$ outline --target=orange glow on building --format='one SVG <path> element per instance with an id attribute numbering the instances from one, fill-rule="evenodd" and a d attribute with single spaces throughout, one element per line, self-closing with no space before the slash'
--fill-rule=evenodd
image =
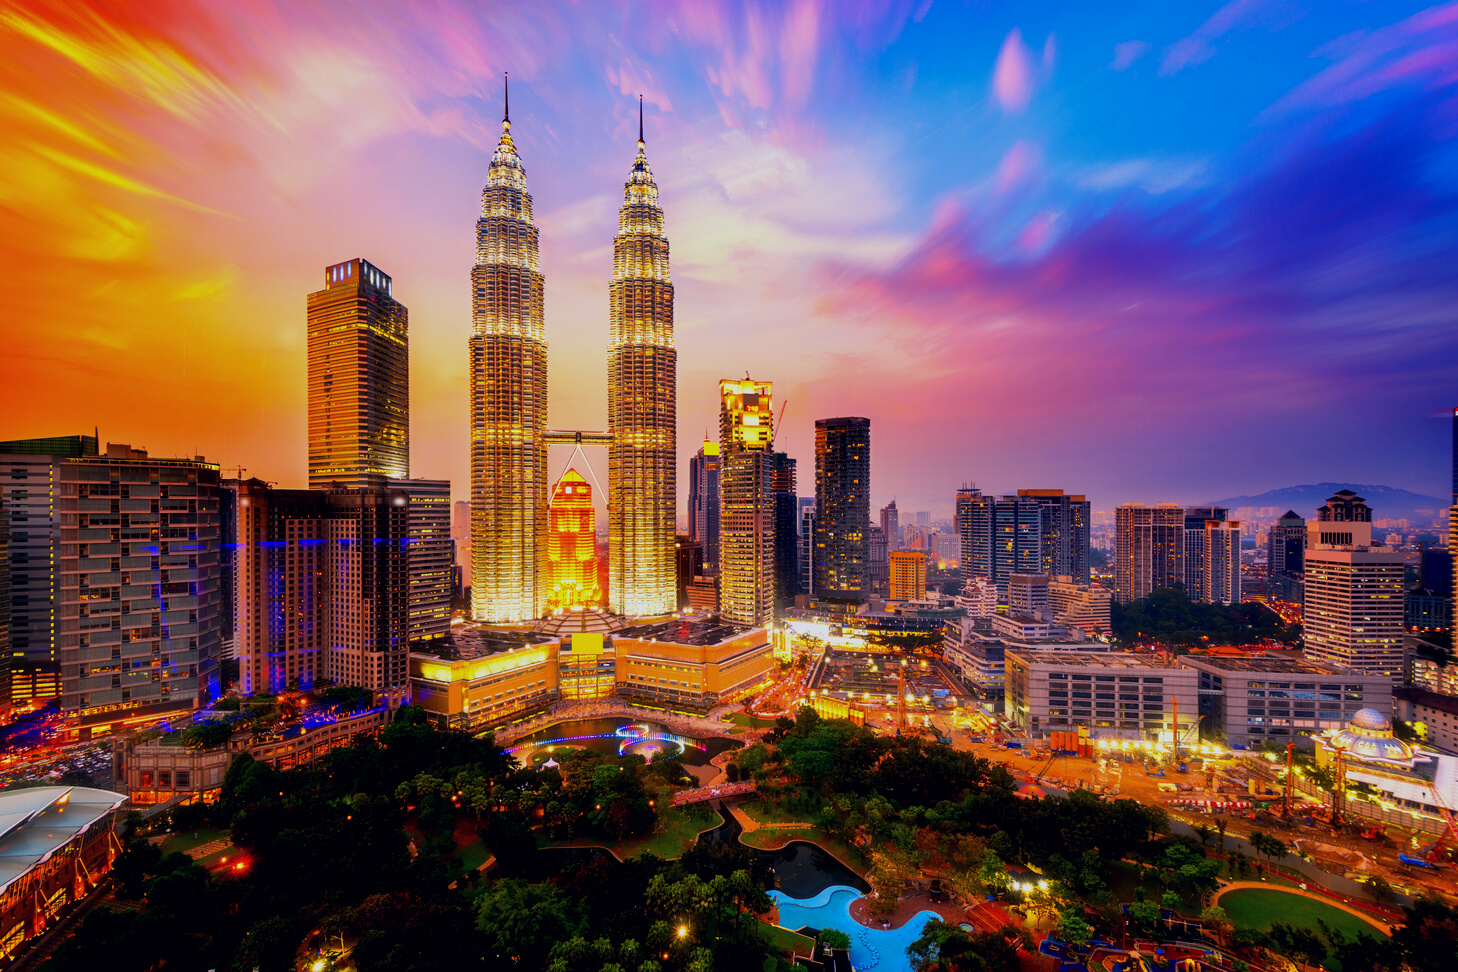
<path id="1" fill-rule="evenodd" d="M 573 469 L 568 469 L 556 486 L 548 515 L 548 611 L 600 606 L 602 593 L 599 581 L 595 528 L 595 518 L 590 485 Z"/>

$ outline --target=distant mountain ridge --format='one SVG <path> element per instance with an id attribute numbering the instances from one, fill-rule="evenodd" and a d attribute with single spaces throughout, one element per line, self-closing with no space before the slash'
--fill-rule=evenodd
<path id="1" fill-rule="evenodd" d="M 1349 489 L 1364 497 L 1377 519 L 1407 519 L 1426 522 L 1441 515 L 1448 507 L 1447 502 L 1438 498 L 1384 485 L 1329 482 L 1295 486 L 1272 490 L 1257 495 L 1232 497 L 1205 504 L 1233 509 L 1244 507 L 1281 507 L 1283 512 L 1289 509 L 1308 519 L 1315 517 L 1317 509 L 1325 504 L 1326 499 L 1340 490 Z"/>

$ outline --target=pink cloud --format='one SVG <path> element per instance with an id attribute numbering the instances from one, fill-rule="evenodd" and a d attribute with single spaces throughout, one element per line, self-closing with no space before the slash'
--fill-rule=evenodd
<path id="1" fill-rule="evenodd" d="M 1124 71 L 1150 49 L 1150 45 L 1142 41 L 1135 40 L 1115 44 L 1114 49 L 1114 57 L 1109 66 L 1114 70 L 1120 72 Z"/>
<path id="2" fill-rule="evenodd" d="M 1434 87 L 1458 84 L 1458 2 L 1427 10 L 1399 22 L 1327 47 L 1337 58 L 1336 62 L 1285 95 L 1271 110 L 1327 107 L 1358 101 L 1401 84 L 1425 81 Z"/>
<path id="3" fill-rule="evenodd" d="M 1006 37 L 996 60 L 993 79 L 993 91 L 998 101 L 1007 112 L 1021 112 L 1026 109 L 1031 99 L 1033 83 L 1033 72 L 1030 54 L 1023 42 L 1019 28 L 1013 28 Z"/>
<path id="4" fill-rule="evenodd" d="M 1041 148 L 1024 140 L 1019 140 L 1005 153 L 999 164 L 994 182 L 995 190 L 999 193 L 1004 193 L 1028 180 L 1040 166 L 1042 157 Z"/>
<path id="5" fill-rule="evenodd" d="M 673 112 L 673 106 L 667 93 L 654 77 L 652 71 L 637 68 L 632 63 L 626 62 L 619 67 L 608 64 L 605 69 L 608 82 L 619 90 L 623 95 L 633 97 L 642 95 L 646 102 L 666 112 Z"/>
<path id="6" fill-rule="evenodd" d="M 786 100 L 792 106 L 800 107 L 808 100 L 813 84 L 820 40 L 821 9 L 817 0 L 798 0 L 787 13 L 780 40 L 780 54 L 783 65 L 782 84 Z"/>

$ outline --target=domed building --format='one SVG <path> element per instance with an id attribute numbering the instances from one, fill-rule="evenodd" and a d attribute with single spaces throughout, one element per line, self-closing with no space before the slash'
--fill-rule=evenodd
<path id="1" fill-rule="evenodd" d="M 1364 707 L 1355 713 L 1345 728 L 1330 729 L 1314 738 L 1316 746 L 1315 759 L 1319 767 L 1334 766 L 1340 750 L 1345 769 L 1347 810 L 1361 817 L 1362 802 L 1370 801 L 1387 810 L 1406 813 L 1414 817 L 1425 817 L 1441 827 L 1438 801 L 1449 808 L 1458 807 L 1458 757 L 1414 746 L 1397 738 L 1390 718 L 1377 710 Z M 1363 793 L 1367 786 L 1374 792 Z"/>
<path id="2" fill-rule="evenodd" d="M 1416 761 L 1428 762 L 1413 747 L 1396 738 L 1390 718 L 1375 709 L 1363 708 L 1355 713 L 1346 728 L 1329 731 L 1318 738 L 1318 742 L 1333 750 L 1341 749 L 1345 754 L 1344 758 L 1395 766 L 1410 770 Z"/>

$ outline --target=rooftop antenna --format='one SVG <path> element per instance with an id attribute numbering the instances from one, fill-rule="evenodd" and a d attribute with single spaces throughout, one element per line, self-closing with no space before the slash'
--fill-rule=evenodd
<path id="1" fill-rule="evenodd" d="M 509 129 L 510 125 L 509 112 L 509 72 L 504 72 L 504 109 L 503 122 L 504 128 Z"/>
<path id="2" fill-rule="evenodd" d="M 644 139 L 643 122 L 643 95 L 640 93 L 640 104 L 639 133 L 638 144 L 640 151 L 644 148 L 645 143 Z"/>

